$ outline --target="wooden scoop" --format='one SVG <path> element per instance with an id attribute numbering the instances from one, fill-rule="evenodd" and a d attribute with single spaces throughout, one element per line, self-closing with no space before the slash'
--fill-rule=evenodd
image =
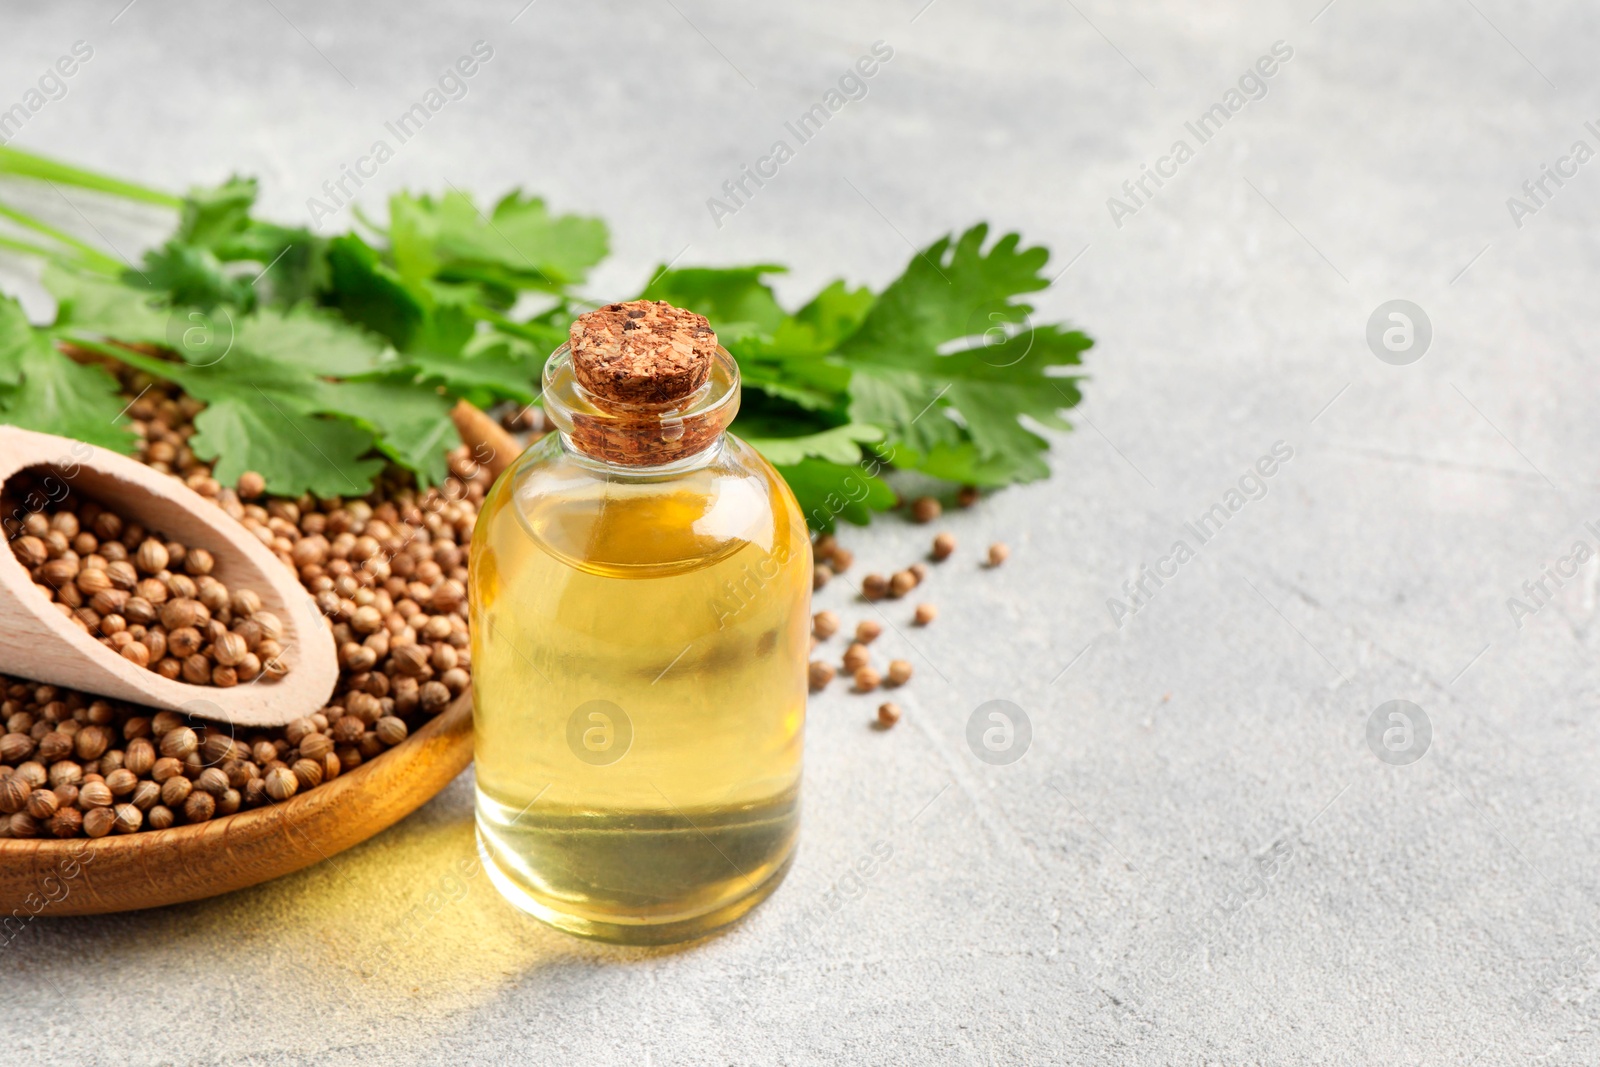
<path id="1" fill-rule="evenodd" d="M 10 548 L 0 545 L 0 673 L 65 686 L 139 704 L 247 726 L 278 726 L 320 710 L 331 696 L 339 674 L 333 633 L 298 579 L 271 551 L 225 512 L 177 480 L 117 453 L 66 438 L 0 425 L 0 487 L 21 470 L 53 478 L 50 504 L 59 504 L 76 493 L 96 499 L 126 517 L 214 555 L 214 575 L 231 588 L 250 588 L 284 624 L 283 647 L 289 673 L 278 680 L 265 679 L 228 688 L 192 685 L 168 679 L 124 659 L 70 621 L 36 586 Z"/>

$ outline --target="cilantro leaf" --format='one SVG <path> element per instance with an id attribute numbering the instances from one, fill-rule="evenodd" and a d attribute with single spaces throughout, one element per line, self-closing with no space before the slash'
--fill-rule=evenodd
<path id="1" fill-rule="evenodd" d="M 21 372 L 21 384 L 0 386 L 0 413 L 8 423 L 28 429 L 69 437 L 124 453 L 131 453 L 134 441 L 130 432 L 118 425 L 125 407 L 115 377 L 102 366 L 81 364 L 56 351 L 48 334 L 37 330 L 24 339 L 12 331 L 12 343 L 22 339 L 21 350 L 11 349 Z"/>
<path id="2" fill-rule="evenodd" d="M 1048 251 L 1041 247 L 1019 250 L 1020 234 L 1008 234 L 996 242 L 986 256 L 983 251 L 988 225 L 979 224 L 964 232 L 952 247 L 951 237 L 942 238 L 912 258 L 905 272 L 883 291 L 857 331 L 840 350 L 857 359 L 889 359 L 897 351 L 934 349 L 949 340 L 982 335 L 997 322 L 1021 323 L 1032 309 L 1029 305 L 1011 302 L 1014 296 L 1046 288 L 1049 283 L 1040 273 L 1048 259 Z"/>
<path id="3" fill-rule="evenodd" d="M 475 280 L 511 289 L 531 288 L 555 291 L 583 280 L 588 270 L 608 253 L 608 236 L 605 224 L 599 219 L 570 215 L 552 216 L 540 198 L 524 198 L 518 189 L 504 196 L 486 216 L 466 194 L 453 190 L 439 197 L 398 194 L 390 199 L 390 238 L 395 261 L 402 277 L 412 281 L 439 276 L 446 280 Z"/>
<path id="4" fill-rule="evenodd" d="M 639 299 L 662 300 L 707 316 L 717 333 L 719 341 L 732 349 L 728 342 L 750 332 L 772 334 L 787 317 L 769 286 L 762 280 L 764 275 L 785 273 L 787 268 L 773 264 L 760 264 L 747 267 L 729 268 L 683 268 L 670 271 L 663 267 L 641 295 Z"/>
<path id="5" fill-rule="evenodd" d="M 870 474 L 859 465 L 845 465 L 821 459 L 805 459 L 795 464 L 775 465 L 795 495 L 809 526 L 814 530 L 831 531 L 839 517 L 859 526 L 869 524 L 872 511 L 884 511 L 894 507 L 895 492 L 878 477 Z"/>
<path id="6" fill-rule="evenodd" d="M 539 394 L 542 359 L 536 362 L 513 355 L 510 346 L 503 344 L 475 355 L 451 358 L 422 353 L 411 355 L 397 373 L 414 382 L 436 384 L 453 396 L 466 398 L 481 409 L 503 399 L 517 400 L 525 404 L 533 402 Z"/>
<path id="7" fill-rule="evenodd" d="M 848 465 L 861 461 L 861 444 L 879 442 L 885 434 L 878 427 L 855 423 L 850 423 L 807 434 L 770 437 L 755 436 L 747 431 L 739 434 L 742 440 L 758 450 L 774 465 L 796 464 L 809 457 L 825 459 L 838 464 Z"/>
<path id="8" fill-rule="evenodd" d="M 214 247 L 225 240 L 246 230 L 252 223 L 250 213 L 258 194 L 258 181 L 253 178 L 244 178 L 236 175 L 220 185 L 213 187 L 195 187 L 185 196 L 178 227 L 173 240 L 185 244 Z"/>
<path id="9" fill-rule="evenodd" d="M 371 433 L 347 421 L 299 415 L 268 399 L 252 402 L 241 394 L 214 401 L 195 418 L 196 433 L 188 442 L 197 456 L 214 463 L 214 476 L 224 484 L 234 484 L 247 469 L 261 472 L 271 493 L 294 496 L 309 492 L 322 497 L 363 495 L 383 466 L 383 460 L 367 456 L 375 444 Z"/>
<path id="10" fill-rule="evenodd" d="M 393 364 L 395 357 L 383 340 L 320 309 L 301 307 L 285 312 L 275 309 L 263 309 L 252 315 L 240 316 L 234 320 L 234 346 L 269 361 L 296 367 L 321 376 L 343 377 L 372 372 Z"/>
<path id="11" fill-rule="evenodd" d="M 90 274 L 71 271 L 53 265 L 45 269 L 42 281 L 58 302 L 56 330 L 83 336 L 97 336 L 132 343 L 167 344 L 171 311 L 156 305 L 149 295 L 112 280 Z"/>
<path id="12" fill-rule="evenodd" d="M 451 404 L 442 396 L 402 381 L 349 381 L 337 383 L 320 382 L 308 410 L 349 417 L 374 434 L 377 446 L 386 456 L 416 474 L 420 488 L 443 483 L 448 474 L 446 451 L 460 442 L 449 412 Z"/>
<path id="13" fill-rule="evenodd" d="M 785 347 L 797 349 L 803 348 L 820 353 L 830 352 L 841 342 L 859 329 L 877 299 L 868 287 L 851 290 L 843 280 L 834 280 L 774 333 Z M 793 330 L 793 337 L 785 339 L 786 330 Z"/>
<path id="14" fill-rule="evenodd" d="M 331 301 L 346 318 L 388 338 L 398 348 L 407 348 L 427 313 L 421 300 L 407 288 L 396 271 L 381 261 L 379 253 L 356 234 L 346 234 L 334 239 L 327 250 L 332 292 Z"/>
<path id="15" fill-rule="evenodd" d="M 142 269 L 129 269 L 121 276 L 124 284 L 164 298 L 178 305 L 190 305 L 208 312 L 220 305 L 251 307 L 255 304 L 255 295 L 247 277 L 227 274 L 222 263 L 210 249 L 172 239 L 159 248 L 146 252 Z"/>
<path id="16" fill-rule="evenodd" d="M 23 356 L 25 352 L 34 342 L 34 330 L 20 304 L 16 300 L 0 296 L 0 386 L 15 385 L 21 381 Z"/>
<path id="17" fill-rule="evenodd" d="M 1058 411 L 1074 406 L 1079 398 L 1073 379 L 1053 372 L 1077 364 L 1092 342 L 1083 334 L 1054 326 L 1032 327 L 1032 306 L 1014 298 L 1049 285 L 1041 273 L 1049 254 L 1042 248 L 1020 249 L 1018 234 L 1005 235 L 984 252 L 988 228 L 980 223 L 954 242 L 944 237 L 912 260 L 905 273 L 888 287 L 866 315 L 859 330 L 839 345 L 839 354 L 850 367 L 850 419 L 885 427 L 892 445 L 905 447 L 909 457 L 895 450 L 896 462 L 921 467 L 937 456 L 934 472 L 982 472 L 985 484 L 1039 478 L 1049 473 L 1041 455 L 1049 444 L 1018 420 L 1024 416 L 1047 426 L 1070 429 Z"/>
<path id="18" fill-rule="evenodd" d="M 848 369 L 825 359 L 839 339 L 855 328 L 873 299 L 868 289 L 852 291 L 836 280 L 793 317 L 784 312 L 763 276 L 786 270 L 778 265 L 760 264 L 746 267 L 661 270 L 640 298 L 663 300 L 707 315 L 721 342 L 739 362 L 743 384 L 813 411 L 826 411 L 842 405 L 850 376 Z"/>
<path id="19" fill-rule="evenodd" d="M 164 295 L 172 305 L 193 305 L 208 313 L 220 304 L 243 311 L 253 310 L 268 295 L 275 306 L 288 307 L 310 298 L 327 282 L 326 241 L 304 228 L 285 227 L 251 218 L 250 212 L 258 193 L 255 179 L 234 177 L 218 186 L 193 188 L 184 198 L 178 228 L 169 242 L 145 254 L 143 270 L 123 272 L 126 285 Z M 260 264 L 259 270 L 234 264 Z"/>

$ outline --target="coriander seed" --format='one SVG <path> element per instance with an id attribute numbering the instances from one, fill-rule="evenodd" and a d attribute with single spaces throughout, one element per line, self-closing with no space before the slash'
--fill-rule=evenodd
<path id="1" fill-rule="evenodd" d="M 123 797 L 133 793 L 139 783 L 138 776 L 124 767 L 113 771 L 106 776 L 105 784 L 114 797 Z"/>
<path id="2" fill-rule="evenodd" d="M 408 730 L 403 719 L 390 715 L 385 715 L 378 720 L 374 728 L 379 738 L 387 746 L 391 747 L 400 743 L 407 737 Z M 311 756 L 310 752 L 304 755 Z"/>
<path id="3" fill-rule="evenodd" d="M 956 538 L 947 532 L 941 532 L 933 539 L 931 555 L 935 561 L 943 561 L 954 553 L 956 546 Z"/>
<path id="4" fill-rule="evenodd" d="M 917 604 L 913 618 L 914 623 L 919 626 L 927 626 L 937 618 L 937 607 L 930 603 Z"/>
<path id="5" fill-rule="evenodd" d="M 41 822 L 45 822 L 53 816 L 60 806 L 60 799 L 52 790 L 31 790 L 28 796 L 23 810 L 35 819 Z"/>
<path id="6" fill-rule="evenodd" d="M 882 634 L 882 625 L 874 620 L 868 619 L 859 623 L 856 629 L 855 636 L 855 642 L 864 645 L 869 644 Z"/>
<path id="7" fill-rule="evenodd" d="M 877 721 L 880 727 L 887 728 L 894 726 L 901 718 L 902 712 L 898 705 L 891 702 L 887 702 L 879 706 L 877 714 Z"/>
<path id="8" fill-rule="evenodd" d="M 825 640 L 837 632 L 839 625 L 838 615 L 834 611 L 825 610 L 817 613 L 813 618 L 812 633 L 819 639 Z"/>
<path id="9" fill-rule="evenodd" d="M 295 773 L 288 768 L 281 766 L 266 772 L 264 789 L 266 793 L 273 801 L 284 801 L 295 795 L 299 787 L 299 783 Z"/>
<path id="10" fill-rule="evenodd" d="M 143 811 L 148 811 L 160 801 L 161 787 L 150 781 L 142 781 L 137 784 L 130 798 L 130 802 Z"/>
<path id="11" fill-rule="evenodd" d="M 819 660 L 810 661 L 808 672 L 808 683 L 811 691 L 818 691 L 823 689 L 835 678 L 835 670 L 830 664 Z"/>
<path id="12" fill-rule="evenodd" d="M 73 807 L 62 806 L 44 822 L 44 829 L 50 836 L 58 838 L 76 837 L 82 830 L 84 817 L 82 812 Z"/>
<path id="13" fill-rule="evenodd" d="M 193 782 L 188 778 L 180 775 L 169 778 L 161 785 L 161 799 L 163 804 L 175 809 L 179 808 L 193 792 Z"/>
<path id="14" fill-rule="evenodd" d="M 145 541 L 140 545 L 133 559 L 136 568 L 144 574 L 155 575 L 167 569 L 169 561 L 169 552 L 161 542 L 153 538 Z"/>
<path id="15" fill-rule="evenodd" d="M 1009 547 L 1003 543 L 997 542 L 990 545 L 988 549 L 988 563 L 990 567 L 998 567 L 1006 561 L 1009 555 Z"/>
<path id="16" fill-rule="evenodd" d="M 323 769 L 321 762 L 307 758 L 301 758 L 294 763 L 290 770 L 296 780 L 298 790 L 309 790 L 322 783 Z"/>
<path id="17" fill-rule="evenodd" d="M 262 495 L 266 488 L 263 476 L 255 471 L 246 471 L 241 474 L 237 483 L 237 492 L 242 499 L 252 500 Z"/>
<path id="18" fill-rule="evenodd" d="M 12 774 L 0 780 L 0 812 L 11 814 L 23 810 L 34 787 L 19 775 Z"/>
<path id="19" fill-rule="evenodd" d="M 214 798 L 219 796 L 229 788 L 229 781 L 227 775 L 217 767 L 208 767 L 194 781 L 194 789 L 209 794 Z"/>
<path id="20" fill-rule="evenodd" d="M 898 659 L 889 662 L 887 677 L 888 684 L 895 686 L 904 685 L 912 676 L 913 670 L 909 661 Z"/>
<path id="21" fill-rule="evenodd" d="M 942 512 L 942 508 L 938 500 L 929 496 L 922 496 L 913 501 L 911 511 L 913 520 L 918 523 L 928 523 L 939 517 Z"/>
<path id="22" fill-rule="evenodd" d="M 210 795 L 200 792 L 192 792 L 183 804 L 183 810 L 186 821 L 192 824 L 207 821 L 214 815 L 216 807 L 215 799 Z"/>
<path id="23" fill-rule="evenodd" d="M 163 756 L 182 760 L 199 749 L 198 737 L 194 730 L 185 725 L 169 731 L 161 738 L 160 749 Z"/>
<path id="24" fill-rule="evenodd" d="M 134 833 L 141 829 L 144 819 L 144 812 L 132 803 L 120 803 L 113 808 L 114 820 L 114 830 L 118 833 Z"/>
<path id="25" fill-rule="evenodd" d="M 82 827 L 85 834 L 93 839 L 103 837 L 110 833 L 116 821 L 116 817 L 113 811 L 108 807 L 95 807 L 84 813 L 82 820 Z"/>

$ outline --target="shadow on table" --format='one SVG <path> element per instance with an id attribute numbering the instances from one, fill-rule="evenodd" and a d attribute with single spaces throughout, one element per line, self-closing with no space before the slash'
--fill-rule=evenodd
<path id="1" fill-rule="evenodd" d="M 161 969 L 173 959 L 204 959 L 242 975 L 271 974 L 274 986 L 345 991 L 371 1009 L 390 998 L 439 1000 L 460 1009 L 494 996 L 496 989 L 552 965 L 626 964 L 693 949 L 694 945 L 636 950 L 590 942 L 559 933 L 515 909 L 497 893 L 479 863 L 473 836 L 471 772 L 466 773 L 407 819 L 365 842 L 305 870 L 251 888 L 197 902 L 116 915 L 38 920 L 26 938 L 33 947 L 12 958 L 45 975 L 71 965 L 86 940 L 99 943 L 121 967 Z"/>

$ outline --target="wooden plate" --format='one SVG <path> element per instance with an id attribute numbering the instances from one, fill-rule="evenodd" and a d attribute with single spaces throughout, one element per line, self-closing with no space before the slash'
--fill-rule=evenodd
<path id="1" fill-rule="evenodd" d="M 283 802 L 196 824 L 96 839 L 0 839 L 0 924 L 38 914 L 50 916 L 84 915 L 142 909 L 196 900 L 251 886 L 310 866 L 379 833 L 423 804 L 463 771 L 472 760 L 472 705 L 469 691 L 399 745 L 333 780 Z"/>

